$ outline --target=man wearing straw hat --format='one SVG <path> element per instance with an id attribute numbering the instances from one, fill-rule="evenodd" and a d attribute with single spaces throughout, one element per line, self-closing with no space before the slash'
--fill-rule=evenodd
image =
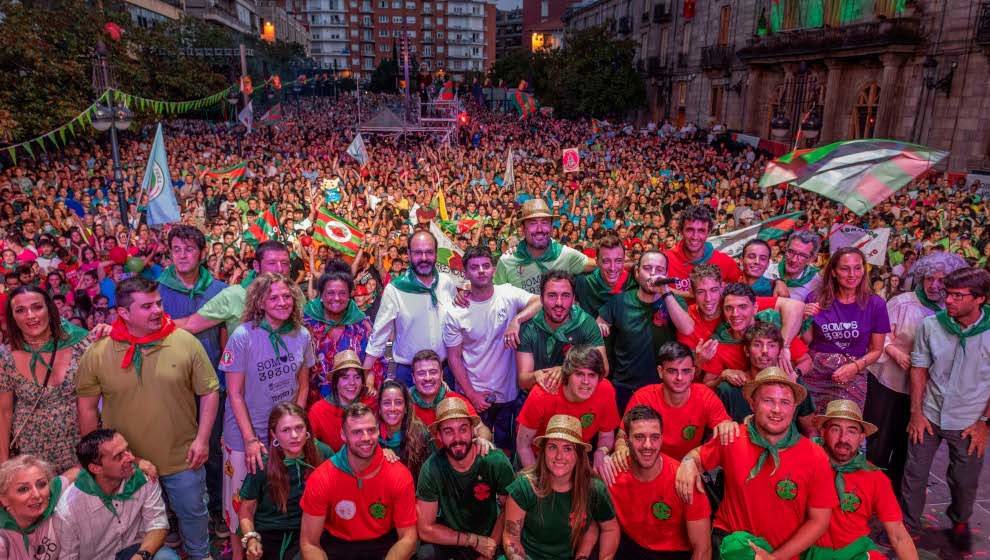
<path id="1" fill-rule="evenodd" d="M 480 418 L 469 411 L 467 403 L 462 399 L 449 397 L 442 400 L 436 407 L 436 421 L 429 427 L 442 446 L 429 457 L 421 469 L 417 486 L 417 525 L 421 541 L 436 545 L 435 560 L 474 560 L 479 557 L 492 558 L 502 535 L 502 515 L 508 486 L 516 476 L 509 461 L 503 453 L 482 454 L 475 440 L 475 430 L 480 423 Z"/>
<path id="2" fill-rule="evenodd" d="M 745 422 L 746 429 L 731 443 L 724 445 L 717 437 L 685 455 L 677 473 L 677 488 L 681 498 L 690 503 L 694 496 L 693 488 L 703 489 L 700 473 L 720 466 L 724 469 L 725 495 L 714 520 L 713 547 L 724 560 L 751 558 L 755 551 L 758 558 L 797 559 L 827 531 L 832 509 L 839 505 L 827 456 L 823 449 L 801 435 L 792 422 L 796 407 L 807 395 L 806 388 L 794 382 L 780 367 L 769 367 L 744 386 L 743 391 L 755 414 Z"/>
<path id="3" fill-rule="evenodd" d="M 508 283 L 539 296 L 541 275 L 549 270 L 563 270 L 575 275 L 595 270 L 596 262 L 582 253 L 551 238 L 554 216 L 542 198 L 534 198 L 523 202 L 521 209 L 521 221 L 524 240 L 519 243 L 513 253 L 502 255 L 498 262 L 494 279 L 495 284 Z"/>
<path id="4" fill-rule="evenodd" d="M 840 502 L 833 510 L 828 530 L 809 551 L 810 558 L 817 558 L 816 554 L 826 555 L 830 558 L 864 558 L 887 558 L 875 551 L 875 544 L 869 539 L 871 518 L 875 515 L 883 525 L 892 547 L 900 560 L 914 560 L 919 557 L 914 543 L 902 521 L 902 515 L 889 478 L 880 470 L 868 462 L 860 450 L 865 439 L 878 431 L 877 426 L 863 420 L 861 409 L 853 400 L 835 400 L 828 403 L 825 414 L 814 417 L 814 423 L 821 435 L 823 445 L 835 474 L 835 486 Z"/>

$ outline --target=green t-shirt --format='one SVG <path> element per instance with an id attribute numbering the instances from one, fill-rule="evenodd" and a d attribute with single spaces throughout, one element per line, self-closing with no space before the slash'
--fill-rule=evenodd
<path id="1" fill-rule="evenodd" d="M 539 312 L 537 316 L 523 324 L 520 330 L 520 343 L 517 351 L 533 354 L 535 370 L 562 365 L 566 352 L 570 346 L 581 345 L 603 346 L 604 342 L 599 328 L 594 318 L 576 305 L 571 308 L 571 321 L 557 328 L 568 329 L 565 333 L 569 341 L 564 345 L 558 341 L 552 346 L 548 356 L 547 347 L 551 335 L 542 328 L 538 327 L 535 321 L 542 321 L 543 311 Z"/>
<path id="2" fill-rule="evenodd" d="M 718 396 L 730 417 L 735 421 L 741 423 L 745 418 L 753 413 L 751 406 L 744 396 L 741 388 L 724 381 L 722 381 L 715 389 Z M 794 419 L 795 425 L 797 424 L 797 419 L 815 414 L 815 410 L 812 399 L 809 392 L 807 397 L 798 405 Z M 799 379 L 798 384 L 804 385 Z"/>
<path id="3" fill-rule="evenodd" d="M 590 277 L 597 272 L 592 272 L 578 276 L 575 280 L 575 295 L 581 308 L 594 317 L 596 317 L 601 307 L 615 296 L 609 291 L 602 291 L 596 288 L 595 282 Z M 630 272 L 627 276 L 620 293 L 637 287 L 634 274 Z"/>
<path id="4" fill-rule="evenodd" d="M 637 389 L 657 381 L 657 356 L 659 348 L 665 343 L 676 339 L 676 330 L 666 310 L 670 297 L 665 297 L 658 300 L 657 309 L 651 304 L 641 301 L 637 295 L 637 290 L 630 290 L 610 299 L 599 311 L 599 316 L 611 326 L 609 340 L 612 345 L 612 353 L 609 357 L 613 383 L 633 389 Z M 686 309 L 685 303 L 681 298 L 674 296 L 678 303 Z"/>
<path id="5" fill-rule="evenodd" d="M 242 500 L 254 500 L 258 501 L 254 519 L 255 531 L 275 530 L 279 531 L 298 530 L 300 526 L 302 515 L 302 511 L 299 504 L 305 488 L 304 476 L 313 469 L 297 469 L 295 465 L 287 466 L 289 492 L 287 498 L 287 508 L 284 513 L 272 500 L 270 493 L 265 470 L 261 469 L 252 474 L 248 474 L 240 488 L 239 495 Z M 333 451 L 320 441 L 315 440 L 316 447 L 318 452 L 325 461 L 333 455 Z"/>
<path id="6" fill-rule="evenodd" d="M 570 521 L 571 505 L 571 494 L 551 492 L 547 497 L 540 498 L 536 495 L 529 480 L 521 474 L 508 488 L 509 495 L 526 513 L 521 539 L 527 560 L 561 560 L 574 558 L 574 551 L 570 545 L 571 527 Z M 588 516 L 591 521 L 601 522 L 616 518 L 613 506 L 602 481 L 598 479 L 592 479 L 588 504 Z"/>
<path id="7" fill-rule="evenodd" d="M 500 257 L 496 267 L 496 272 L 493 280 L 495 284 L 503 284 L 507 283 L 523 289 L 533 294 L 539 295 L 543 271 L 538 264 L 534 263 L 523 266 L 519 266 L 519 259 L 513 254 L 505 254 Z M 582 253 L 568 246 L 562 246 L 560 254 L 553 262 L 544 264 L 545 270 L 559 270 L 566 271 L 574 275 L 581 274 L 589 258 Z"/>
<path id="8" fill-rule="evenodd" d="M 462 474 L 452 467 L 444 450 L 440 449 L 431 454 L 420 470 L 417 486 L 417 499 L 426 502 L 438 502 L 438 522 L 457 531 L 489 535 L 493 529 L 499 514 L 497 495 L 507 496 L 509 485 L 514 481 L 515 473 L 507 457 L 501 451 L 493 451 L 483 456 L 478 456 L 470 469 Z"/>
<path id="9" fill-rule="evenodd" d="M 197 312 L 202 317 L 206 319 L 224 322 L 228 333 L 232 334 L 241 323 L 241 319 L 246 303 L 246 289 L 236 284 L 229 286 L 205 303 Z"/>

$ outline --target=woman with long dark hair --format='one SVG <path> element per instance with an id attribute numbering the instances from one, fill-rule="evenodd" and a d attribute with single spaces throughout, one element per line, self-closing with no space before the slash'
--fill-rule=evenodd
<path id="1" fill-rule="evenodd" d="M 394 379 L 388 379 L 382 385 L 378 397 L 378 412 L 381 434 L 379 440 L 383 450 L 390 451 L 411 471 L 414 480 L 417 480 L 420 468 L 432 451 L 432 439 L 427 428 L 420 420 L 415 413 L 409 391 L 404 384 Z"/>
<path id="2" fill-rule="evenodd" d="M 803 335 L 809 347 L 812 364 L 811 370 L 803 375 L 803 380 L 808 389 L 819 414 L 824 414 L 826 405 L 833 400 L 845 399 L 854 401 L 862 408 L 865 404 L 867 388 L 866 368 L 877 361 L 882 353 L 885 337 L 891 331 L 886 302 L 874 293 L 868 277 L 866 256 L 856 247 L 846 247 L 838 250 L 832 255 L 822 272 L 822 286 L 819 292 L 810 296 L 805 312 L 813 317 L 812 326 Z"/>
<path id="3" fill-rule="evenodd" d="M 299 548 L 299 531 L 302 515 L 299 503 L 308 477 L 323 461 L 332 455 L 332 450 L 312 436 L 308 418 L 304 410 L 295 403 L 283 402 L 273 407 L 268 420 L 269 444 L 265 467 L 246 477 L 239 493 L 241 501 L 238 517 L 247 560 L 286 560 L 295 558 Z"/>
<path id="4" fill-rule="evenodd" d="M 581 421 L 573 416 L 557 415 L 552 417 L 544 434 L 533 441 L 539 448 L 537 462 L 523 470 L 508 488 L 503 539 L 507 560 L 555 560 L 589 556 L 595 544 L 599 542 L 599 555 L 604 558 L 613 558 L 617 549 L 620 533 L 613 506 L 601 480 L 593 478 L 588 456 L 591 446 L 581 440 Z"/>
<path id="5" fill-rule="evenodd" d="M 37 287 L 26 285 L 14 289 L 10 294 L 6 317 L 10 340 L 10 352 L 0 352 L 0 462 L 20 453 L 29 453 L 51 463 L 59 473 L 79 463 L 74 450 L 80 438 L 76 402 L 75 376 L 81 357 L 90 344 L 89 332 L 60 318 L 54 301 L 48 293 Z"/>

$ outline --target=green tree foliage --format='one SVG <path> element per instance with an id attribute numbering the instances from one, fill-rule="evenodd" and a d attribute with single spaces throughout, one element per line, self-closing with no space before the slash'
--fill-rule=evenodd
<path id="1" fill-rule="evenodd" d="M 392 58 L 388 58 L 382 60 L 372 73 L 367 89 L 372 92 L 379 93 L 395 93 L 397 90 L 397 85 L 401 75 L 401 71 L 397 61 Z"/>
<path id="2" fill-rule="evenodd" d="M 519 49 L 496 61 L 491 76 L 494 84 L 503 79 L 506 87 L 515 87 L 523 78 L 531 84 L 541 105 L 552 106 L 557 115 L 568 117 L 611 117 L 623 115 L 642 106 L 645 101 L 645 89 L 643 81 L 633 66 L 635 47 L 633 41 L 617 40 L 603 27 L 594 27 L 566 36 L 563 48 L 532 53 L 525 49 Z"/>
<path id="3" fill-rule="evenodd" d="M 103 12 L 85 0 L 51 0 L 47 2 L 20 2 L 0 0 L 0 71 L 6 78 L 0 86 L 0 109 L 10 112 L 0 136 L 10 141 L 26 139 L 51 130 L 67 122 L 92 103 L 97 96 L 93 89 L 93 55 L 96 41 L 102 39 L 110 49 L 110 58 L 116 84 L 120 90 L 143 97 L 176 101 L 200 98 L 216 92 L 231 84 L 240 73 L 240 62 L 236 58 L 216 59 L 181 55 L 179 49 L 189 47 L 234 48 L 242 41 L 256 53 L 249 60 L 249 68 L 256 81 L 277 72 L 290 79 L 294 76 L 292 66 L 302 66 L 304 54 L 300 46 L 281 43 L 269 45 L 253 37 L 245 37 L 189 17 L 144 29 L 133 24 L 122 0 L 103 0 Z M 111 20 L 124 30 L 119 42 L 112 42 L 102 28 Z"/>

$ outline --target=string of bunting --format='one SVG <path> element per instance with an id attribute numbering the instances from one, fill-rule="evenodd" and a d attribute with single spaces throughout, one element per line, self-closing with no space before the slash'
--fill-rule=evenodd
<path id="1" fill-rule="evenodd" d="M 206 97 L 184 101 L 170 101 L 151 99 L 111 89 L 107 90 L 90 105 L 67 123 L 51 131 L 26 141 L 6 146 L 0 148 L 0 153 L 6 151 L 15 166 L 17 162 L 17 152 L 20 148 L 33 160 L 36 156 L 36 148 L 47 154 L 49 145 L 56 150 L 66 146 L 68 138 L 77 136 L 78 132 L 86 130 L 92 123 L 92 117 L 97 105 L 104 104 L 112 94 L 116 103 L 120 103 L 132 110 L 145 111 L 149 110 L 158 115 L 175 115 L 187 112 L 211 107 L 223 101 L 235 86 L 231 86 Z M 256 95 L 269 86 L 275 77 L 274 76 L 253 90 Z"/>

